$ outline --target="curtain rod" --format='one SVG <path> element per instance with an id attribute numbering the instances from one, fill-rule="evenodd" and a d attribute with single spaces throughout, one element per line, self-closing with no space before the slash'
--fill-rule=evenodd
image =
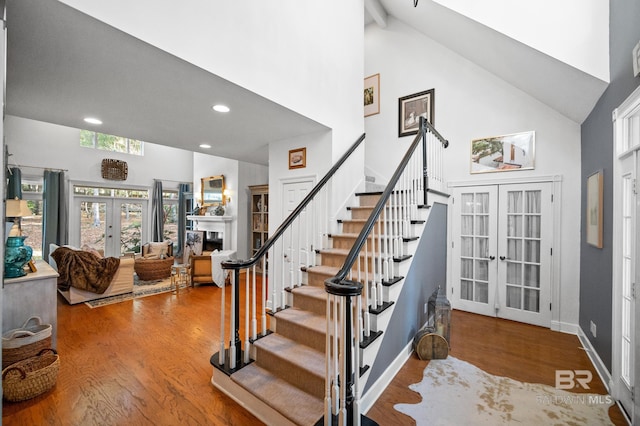
<path id="1" fill-rule="evenodd" d="M 50 167 L 32 166 L 28 165 L 10 164 L 9 165 L 8 164 L 10 170 L 11 167 L 26 168 L 32 168 L 45 170 L 58 171 L 62 171 L 66 172 L 69 170 L 67 169 L 56 168 Z"/>

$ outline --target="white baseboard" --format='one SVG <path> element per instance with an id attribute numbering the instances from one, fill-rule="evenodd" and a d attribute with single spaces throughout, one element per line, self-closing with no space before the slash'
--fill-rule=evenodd
<path id="1" fill-rule="evenodd" d="M 362 397 L 360 403 L 361 412 L 366 414 L 399 371 L 409 358 L 413 352 L 413 343 L 411 340 L 383 373 Z"/>
<path id="2" fill-rule="evenodd" d="M 610 372 L 609 372 L 584 332 L 581 327 L 578 327 L 578 331 L 577 335 L 583 346 L 588 356 L 606 388 L 608 393 L 611 394 L 611 388 L 612 380 Z"/>
<path id="3" fill-rule="evenodd" d="M 550 329 L 554 331 L 564 332 L 570 334 L 578 335 L 580 327 L 574 323 L 570 323 L 552 320 L 550 325 Z"/>

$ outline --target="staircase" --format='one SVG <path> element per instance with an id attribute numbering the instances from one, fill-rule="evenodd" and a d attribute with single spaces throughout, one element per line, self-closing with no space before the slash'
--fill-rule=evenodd
<path id="1" fill-rule="evenodd" d="M 330 424 L 339 419 L 340 424 L 376 424 L 362 415 L 361 398 L 379 351 L 387 325 L 395 307 L 428 216 L 427 195 L 427 132 L 437 135 L 437 143 L 446 146 L 446 142 L 426 121 L 421 120 L 421 130 L 383 192 L 354 194 L 355 204 L 345 212 L 345 219 L 339 220 L 338 233 L 326 232 L 328 216 L 316 202 L 327 198 L 317 195 L 363 139 L 364 135 L 332 168 L 274 233 L 253 258 L 247 261 L 223 262 L 224 269 L 233 269 L 230 335 L 229 347 L 225 347 L 225 324 L 222 316 L 220 351 L 212 356 L 213 374 L 212 383 L 266 423 L 276 425 L 303 425 Z M 263 294 L 267 294 L 265 268 L 269 258 L 269 331 L 265 317 L 256 318 L 256 303 L 262 303 L 262 310 L 266 311 L 265 300 L 256 300 L 256 266 L 263 271 Z M 244 345 L 240 343 L 241 310 L 244 315 Z M 245 310 L 239 305 L 241 287 L 245 288 Z M 240 269 L 247 271 L 245 286 L 240 281 Z M 392 347 L 394 351 L 403 352 L 403 347 Z M 418 146 L 424 147 L 417 156 Z M 262 331 L 257 335 L 258 322 Z M 381 376 L 377 371 L 376 385 Z M 222 292 L 222 307 L 226 303 Z"/>

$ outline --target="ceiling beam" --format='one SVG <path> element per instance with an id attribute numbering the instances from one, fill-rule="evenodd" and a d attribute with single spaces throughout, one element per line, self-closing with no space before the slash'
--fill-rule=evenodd
<path id="1" fill-rule="evenodd" d="M 387 24 L 387 19 L 388 15 L 386 10 L 378 0 L 365 0 L 365 8 L 380 28 L 386 28 Z"/>

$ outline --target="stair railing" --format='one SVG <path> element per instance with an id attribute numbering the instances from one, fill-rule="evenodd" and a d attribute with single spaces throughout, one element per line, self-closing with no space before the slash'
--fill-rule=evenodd
<path id="1" fill-rule="evenodd" d="M 226 291 L 221 291 L 221 307 L 219 352 L 211 356 L 211 364 L 226 373 L 230 374 L 250 362 L 251 343 L 259 337 L 267 334 L 267 325 L 266 312 L 269 307 L 273 313 L 286 307 L 287 290 L 302 285 L 302 268 L 315 265 L 316 251 L 326 246 L 329 233 L 330 181 L 365 139 L 363 133 L 304 198 L 271 236 L 262 244 L 257 252 L 248 260 L 229 260 L 221 263 L 222 269 L 233 271 L 230 277 L 231 294 L 229 332 L 227 336 L 225 319 L 227 307 L 225 303 Z M 241 273 L 244 274 L 245 287 L 244 298 L 244 351 L 240 339 L 240 289 Z M 271 294 L 271 306 L 266 306 L 267 276 L 275 278 L 268 283 Z M 257 295 L 257 276 L 261 276 L 261 296 Z M 261 304 L 261 318 L 257 318 L 257 303 Z M 225 346 L 229 337 L 229 348 Z"/>
<path id="2" fill-rule="evenodd" d="M 399 278 L 394 275 L 394 263 L 403 258 L 403 243 L 409 236 L 411 222 L 417 217 L 418 209 L 427 205 L 427 194 L 432 184 L 443 188 L 442 150 L 448 146 L 448 141 L 444 139 L 426 119 L 420 117 L 419 131 L 376 203 L 337 275 L 324 281 L 328 295 L 327 302 L 326 360 L 324 425 L 331 425 L 334 420 L 340 425 L 361 425 L 359 377 L 363 365 L 360 355 L 360 346 L 375 334 L 370 325 L 369 310 L 381 308 L 390 301 L 385 299 L 383 285 Z"/>

